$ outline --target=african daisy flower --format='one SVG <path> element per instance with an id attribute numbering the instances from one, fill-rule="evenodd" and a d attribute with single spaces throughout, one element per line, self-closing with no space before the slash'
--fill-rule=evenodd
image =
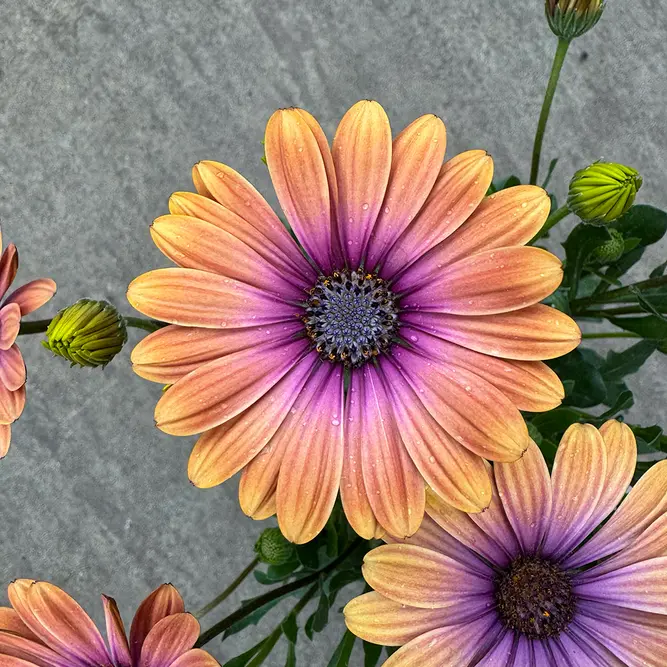
<path id="1" fill-rule="evenodd" d="M 493 465 L 494 496 L 490 507 L 483 514 L 465 514 L 429 494 L 427 515 L 420 530 L 408 540 L 376 548 L 366 556 L 362 572 L 374 591 L 352 600 L 344 610 L 350 631 L 371 642 L 402 647 L 385 663 L 385 667 L 599 667 L 645 666 L 665 667 L 667 658 L 667 460 L 654 465 L 633 488 L 616 511 L 636 468 L 636 443 L 629 427 L 610 420 L 599 431 L 590 425 L 572 425 L 565 434 L 558 449 L 551 477 L 539 448 L 533 443 L 518 462 Z"/>
<path id="2" fill-rule="evenodd" d="M 94 623 L 81 607 L 66 593 L 52 584 L 23 579 L 10 584 L 8 591 L 12 608 L 0 608 L 0 667 L 66 667 L 72 665 L 81 667 L 218 667 L 218 663 L 206 651 L 192 648 L 199 636 L 199 624 L 193 616 L 184 612 L 183 599 L 171 584 L 161 585 L 141 603 L 132 622 L 129 641 L 116 603 L 113 598 L 102 596 L 105 616 L 107 641 L 106 645 Z"/>
<path id="3" fill-rule="evenodd" d="M 162 431 L 181 436 L 202 433 L 190 457 L 189 478 L 198 487 L 216 486 L 243 468 L 239 497 L 243 511 L 257 519 L 276 514 L 284 536 L 297 543 L 309 541 L 324 527 L 339 490 L 347 517 L 359 535 L 411 535 L 419 528 L 424 512 L 426 484 L 461 511 L 482 511 L 491 500 L 491 483 L 484 460 L 516 461 L 530 444 L 519 410 L 542 411 L 558 405 L 564 393 L 557 377 L 541 360 L 565 354 L 576 346 L 581 334 L 568 316 L 538 303 L 561 283 L 560 261 L 546 251 L 523 245 L 542 227 L 551 206 L 544 190 L 531 186 L 515 187 L 484 198 L 492 177 L 492 159 L 482 150 L 471 150 L 444 162 L 445 126 L 432 114 L 417 119 L 392 140 L 388 117 L 378 103 L 364 100 L 352 107 L 341 121 L 331 147 L 316 120 L 303 109 L 277 110 L 268 122 L 265 140 L 266 160 L 278 199 L 303 252 L 259 193 L 233 169 L 217 162 L 200 162 L 192 172 L 198 194 L 179 192 L 170 197 L 170 215 L 156 219 L 150 231 L 157 246 L 182 268 L 159 269 L 140 276 L 129 286 L 128 299 L 140 312 L 173 324 L 145 338 L 132 352 L 135 371 L 147 379 L 172 385 L 158 403 L 154 418 Z"/>
<path id="4" fill-rule="evenodd" d="M 11 424 L 19 418 L 24 409 L 26 397 L 25 390 L 26 370 L 23 358 L 16 342 L 22 317 L 34 311 L 49 301 L 56 291 L 56 283 L 50 279 L 37 279 L 23 285 L 4 298 L 16 275 L 19 261 L 15 244 L 9 244 L 0 257 L 0 435 L 0 459 L 7 454 L 11 440 Z M 2 246 L 2 238 L 0 233 L 0 249 Z"/>

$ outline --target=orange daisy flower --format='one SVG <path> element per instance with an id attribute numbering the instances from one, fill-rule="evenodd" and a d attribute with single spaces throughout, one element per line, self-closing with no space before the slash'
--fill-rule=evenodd
<path id="1" fill-rule="evenodd" d="M 19 418 L 24 409 L 26 397 L 25 391 L 26 373 L 25 363 L 16 342 L 22 317 L 31 313 L 49 301 L 56 291 L 55 281 L 46 278 L 34 280 L 16 289 L 6 299 L 5 297 L 17 273 L 19 261 L 15 244 L 10 244 L 2 253 L 0 260 L 0 459 L 7 454 L 11 440 L 11 424 Z M 0 233 L 0 248 L 2 248 L 2 237 Z"/>
<path id="2" fill-rule="evenodd" d="M 161 585 L 141 603 L 133 619 L 128 639 L 115 599 L 103 595 L 107 644 L 89 616 L 69 595 L 51 583 L 22 579 L 10 584 L 8 592 L 12 608 L 0 608 L 0 666 L 5 667 L 102 667 L 219 667 L 217 661 L 202 649 L 192 649 L 199 636 L 199 622 L 191 615 L 184 612 L 184 603 L 177 590 L 170 584 Z"/>
<path id="3" fill-rule="evenodd" d="M 180 436 L 202 433 L 189 460 L 189 478 L 199 487 L 213 487 L 243 469 L 239 499 L 246 514 L 261 519 L 276 513 L 285 537 L 299 543 L 311 540 L 325 525 L 339 490 L 350 524 L 363 537 L 414 534 L 423 519 L 426 484 L 455 507 L 468 512 L 481 512 L 491 500 L 491 483 L 484 459 L 510 461 L 518 459 L 531 442 L 519 410 L 542 411 L 558 406 L 564 393 L 560 381 L 541 360 L 564 354 L 577 346 L 581 334 L 571 318 L 538 302 L 555 290 L 563 277 L 559 259 L 542 249 L 522 246 L 542 227 L 551 206 L 544 190 L 522 185 L 485 197 L 492 176 L 492 161 L 485 151 L 472 149 L 443 163 L 446 139 L 444 123 L 432 114 L 416 119 L 392 141 L 388 117 L 377 102 L 361 101 L 342 118 L 331 147 L 316 120 L 303 109 L 280 109 L 269 119 L 265 139 L 266 159 L 276 192 L 299 247 L 261 195 L 236 171 L 215 161 L 196 164 L 192 175 L 198 194 L 178 192 L 170 198 L 170 215 L 156 219 L 150 231 L 157 246 L 182 268 L 159 269 L 140 276 L 129 286 L 128 299 L 138 311 L 173 324 L 145 338 L 133 351 L 134 371 L 149 380 L 172 385 L 158 403 L 154 417 L 160 430 Z"/>

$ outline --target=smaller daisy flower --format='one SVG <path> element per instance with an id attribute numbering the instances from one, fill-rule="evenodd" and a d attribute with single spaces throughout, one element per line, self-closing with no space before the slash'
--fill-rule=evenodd
<path id="1" fill-rule="evenodd" d="M 26 370 L 23 358 L 16 342 L 22 317 L 34 311 L 49 301 L 56 291 L 55 281 L 46 278 L 34 280 L 18 288 L 6 298 L 5 297 L 16 275 L 19 261 L 15 244 L 9 244 L 0 257 L 0 459 L 6 455 L 10 445 L 11 435 L 11 424 L 22 414 L 25 404 L 25 392 Z M 2 238 L 0 233 L 0 248 L 2 248 Z"/>
<path id="2" fill-rule="evenodd" d="M 379 547 L 366 555 L 363 575 L 374 591 L 352 600 L 344 610 L 349 629 L 369 642 L 402 647 L 385 663 L 385 667 L 532 667 L 563 665 L 569 667 L 641 666 L 660 667 L 667 663 L 667 460 L 654 465 L 633 488 L 615 512 L 629 485 L 636 465 L 636 443 L 630 428 L 611 420 L 599 430 L 590 425 L 572 425 L 565 434 L 558 449 L 551 477 L 539 448 L 534 443 L 518 462 L 493 464 L 494 499 L 486 513 L 467 515 L 431 495 L 427 504 L 427 517 L 414 537 Z"/>
<path id="3" fill-rule="evenodd" d="M 68 666 L 89 667 L 218 667 L 218 662 L 202 649 L 192 649 L 199 636 L 199 622 L 191 615 L 184 612 L 184 603 L 177 590 L 170 584 L 164 584 L 151 593 L 140 605 L 132 622 L 128 641 L 124 625 L 114 598 L 103 596 L 107 640 L 106 644 L 94 623 L 82 608 L 65 592 L 50 583 L 21 579 L 9 584 L 8 595 L 13 608 L 0 608 L 0 667 L 64 667 Z"/>

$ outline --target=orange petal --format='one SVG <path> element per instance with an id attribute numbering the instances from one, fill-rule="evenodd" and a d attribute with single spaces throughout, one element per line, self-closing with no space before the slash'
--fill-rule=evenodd
<path id="1" fill-rule="evenodd" d="M 72 598 L 59 588 L 47 582 L 37 582 L 30 580 L 17 580 L 8 587 L 9 601 L 19 614 L 22 620 L 38 638 L 49 647 L 74 663 L 97 664 L 108 664 L 109 658 L 103 639 L 93 622 L 85 612 Z"/>
<path id="2" fill-rule="evenodd" d="M 15 391 L 24 385 L 26 380 L 26 370 L 24 361 L 20 351 L 17 345 L 13 344 L 8 350 L 0 350 L 0 382 L 10 391 Z"/>
<path id="3" fill-rule="evenodd" d="M 403 321 L 414 325 L 434 335 L 462 346 L 486 354 L 497 357 L 520 360 L 538 360 L 549 359 L 561 356 L 575 349 L 581 340 L 581 333 L 575 321 L 567 315 L 549 306 L 539 304 L 513 312 L 483 316 L 463 316 L 440 313 L 408 312 L 401 315 Z"/>
<path id="4" fill-rule="evenodd" d="M 275 112 L 268 121 L 265 137 L 265 148 L 267 163 L 276 193 L 287 219 L 299 240 L 308 253 L 326 274 L 332 269 L 332 234 L 331 203 L 326 169 L 319 145 L 308 124 L 297 109 L 283 109 Z"/>
<path id="5" fill-rule="evenodd" d="M 9 390 L 0 382 L 0 424 L 4 425 L 8 425 L 14 422 L 22 413 L 25 406 L 26 394 L 25 389 L 25 385 L 14 391 Z"/>
<path id="6" fill-rule="evenodd" d="M 158 428 L 173 435 L 190 435 L 203 432 L 226 422 L 247 408 L 263 395 L 287 373 L 303 355 L 309 345 L 303 339 L 294 342 L 283 344 L 277 348 L 271 345 L 251 348 L 227 355 L 198 368 L 180 380 L 166 391 L 156 406 L 155 419 Z"/>
<path id="7" fill-rule="evenodd" d="M 174 586 L 170 584 L 163 584 L 156 589 L 139 605 L 131 625 L 130 634 L 130 649 L 133 665 L 138 665 L 144 641 L 152 628 L 161 620 L 174 614 L 184 613 L 184 604 L 180 595 Z"/>
<path id="8" fill-rule="evenodd" d="M 401 438 L 413 462 L 425 480 L 441 498 L 450 504 L 465 512 L 480 512 L 488 506 L 491 499 L 491 482 L 483 460 L 451 437 L 437 422 L 426 409 L 419 398 L 400 373 L 387 369 L 388 386 L 393 395 L 392 406 Z"/>
<path id="9" fill-rule="evenodd" d="M 607 454 L 604 440 L 596 428 L 588 424 L 573 424 L 566 431 L 559 445 L 552 470 L 552 488 L 553 504 L 550 523 L 542 546 L 544 553 L 555 560 L 564 555 L 586 536 L 590 520 L 602 495 L 607 469 Z"/>
<path id="10" fill-rule="evenodd" d="M 406 268 L 435 246 L 439 244 L 461 226 L 474 211 L 486 192 L 493 176 L 493 159 L 483 150 L 471 150 L 455 156 L 444 164 L 428 198 L 418 215 L 389 252 L 382 268 L 383 275 L 392 276 Z M 403 284 L 412 286 L 416 283 L 408 277 L 409 269 L 405 281 L 401 277 L 397 283 L 404 290 Z M 421 271 L 416 269 L 417 275 Z"/>
<path id="11" fill-rule="evenodd" d="M 73 664 L 82 664 L 71 662 L 70 658 L 62 656 L 46 646 L 33 635 L 32 639 L 7 632 L 0 632 L 0 667 L 69 667 Z"/>
<path id="12" fill-rule="evenodd" d="M 199 635 L 200 627 L 198 621 L 189 613 L 176 613 L 160 620 L 151 628 L 142 645 L 139 667 L 164 667 L 164 665 L 170 665 L 180 656 L 193 647 Z"/>
<path id="13" fill-rule="evenodd" d="M 467 257 L 438 271 L 431 280 L 402 299 L 402 308 L 463 315 L 487 315 L 521 309 L 539 302 L 554 291 L 561 283 L 563 273 L 560 259 L 548 252 L 536 247 L 508 247 L 484 252 Z"/>
<path id="14" fill-rule="evenodd" d="M 417 214 L 429 195 L 440 172 L 445 154 L 446 142 L 446 131 L 443 121 L 436 116 L 429 114 L 416 119 L 401 132 L 393 142 L 391 154 L 391 170 L 383 202 L 369 241 L 366 264 L 370 270 L 377 265 Z"/>
<path id="15" fill-rule="evenodd" d="M 362 570 L 364 578 L 373 589 L 397 603 L 425 609 L 442 609 L 453 610 L 462 605 L 466 605 L 471 598 L 493 593 L 493 580 L 491 576 L 484 578 L 470 571 L 455 560 L 437 552 L 409 544 L 394 544 L 377 547 L 365 555 Z"/>
<path id="16" fill-rule="evenodd" d="M 277 516 L 281 531 L 288 540 L 300 544 L 308 542 L 320 533 L 329 518 L 339 490 L 342 469 L 344 448 L 343 437 L 343 370 L 339 367 L 328 364 L 323 373 L 315 373 L 320 376 L 318 391 L 313 394 L 307 409 L 305 424 L 301 422 L 301 427 L 292 431 L 293 437 L 287 447 L 278 478 L 277 491 Z"/>
<path id="17" fill-rule="evenodd" d="M 345 413 L 345 451 L 341 481 L 341 499 L 346 516 L 353 529 L 364 539 L 370 539 L 381 536 L 384 532 L 373 513 L 363 479 L 362 454 L 362 448 L 367 439 L 364 427 L 364 406 L 359 397 L 363 395 L 362 371 L 352 370 L 349 389 L 347 393 L 347 403 Z"/>
<path id="18" fill-rule="evenodd" d="M 10 244 L 3 252 L 0 258 L 0 299 L 4 296 L 12 283 L 17 273 L 19 260 L 18 256 L 18 252 L 14 244 Z"/>
<path id="19" fill-rule="evenodd" d="M 123 622 L 115 600 L 107 596 L 102 595 L 105 618 L 107 639 L 112 662 L 115 667 L 131 667 L 131 659 L 128 640 Z"/>
<path id="20" fill-rule="evenodd" d="M 362 262 L 368 240 L 381 208 L 390 174 L 392 158 L 392 142 L 389 121 L 384 109 L 375 101 L 362 100 L 349 109 L 339 124 L 333 142 L 333 156 L 338 183 L 339 202 L 338 217 L 339 233 L 343 250 L 351 268 L 357 268 Z"/>
<path id="21" fill-rule="evenodd" d="M 8 632 L 30 640 L 40 642 L 39 638 L 35 635 L 21 619 L 18 613 L 12 607 L 0 607 L 0 630 Z M 0 646 L 0 651 L 2 650 Z"/>
<path id="22" fill-rule="evenodd" d="M 481 457 L 496 461 L 510 461 L 518 459 L 528 446 L 530 441 L 525 423 L 519 412 L 506 396 L 485 380 L 467 370 L 432 361 L 410 350 L 402 349 L 393 355 L 401 371 L 420 398 L 425 407 L 441 426 L 459 443 Z"/>
<path id="23" fill-rule="evenodd" d="M 7 424 L 0 424 L 0 459 L 4 458 L 7 454 L 11 443 L 11 426 Z"/>
<path id="24" fill-rule="evenodd" d="M 14 344 L 20 328 L 21 312 L 19 305 L 14 303 L 10 303 L 3 306 L 0 310 L 0 350 L 4 351 L 9 349 Z"/>
<path id="25" fill-rule="evenodd" d="M 314 361 L 312 357 L 307 357 L 301 361 L 275 385 L 244 412 L 224 424 L 204 433 L 196 443 L 189 460 L 188 475 L 191 482 L 199 488 L 209 488 L 225 481 L 241 469 L 260 452 L 273 436 L 284 420 L 311 372 Z"/>
<path id="26" fill-rule="evenodd" d="M 219 663 L 208 653 L 201 649 L 191 649 L 175 660 L 169 667 L 219 667 Z"/>
<path id="27" fill-rule="evenodd" d="M 15 290 L 7 299 L 5 303 L 17 303 L 21 311 L 21 316 L 27 315 L 33 312 L 46 303 L 52 298 L 56 291 L 56 283 L 50 279 L 44 278 L 31 281 Z"/>
<path id="28" fill-rule="evenodd" d="M 200 195 L 188 192 L 176 192 L 169 198 L 169 209 L 171 214 L 194 217 L 212 224 L 226 232 L 232 234 L 289 277 L 291 281 L 305 288 L 313 284 L 316 274 L 282 224 L 264 201 L 269 213 L 265 216 L 256 218 L 254 224 L 213 200 Z M 212 168 L 205 165 L 215 163 L 200 163 L 199 169 L 216 182 L 222 180 L 214 175 Z"/>
<path id="29" fill-rule="evenodd" d="M 214 274 L 192 269 L 168 268 L 148 272 L 133 280 L 128 289 L 127 298 L 131 305 L 144 314 L 174 324 L 212 328 L 235 328 L 271 324 L 283 321 L 294 320 L 298 312 L 296 308 L 266 292 L 241 282 Z"/>

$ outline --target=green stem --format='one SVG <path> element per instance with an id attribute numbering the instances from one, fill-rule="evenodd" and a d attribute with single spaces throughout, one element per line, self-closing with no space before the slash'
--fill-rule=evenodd
<path id="1" fill-rule="evenodd" d="M 582 334 L 582 339 L 595 339 L 618 338 L 641 338 L 641 336 L 637 334 L 632 333 L 620 332 L 607 332 L 605 333 L 586 333 Z"/>
<path id="2" fill-rule="evenodd" d="M 570 211 L 567 205 L 564 205 L 549 215 L 543 226 L 528 244 L 532 244 L 539 239 L 547 234 L 549 230 L 563 219 L 569 215 Z"/>
<path id="3" fill-rule="evenodd" d="M 20 327 L 18 335 L 34 334 L 39 333 L 45 333 L 51 321 L 49 318 L 44 320 L 37 320 L 29 322 L 22 321 L 20 324 Z"/>
<path id="4" fill-rule="evenodd" d="M 123 316 L 123 318 L 127 326 L 145 330 L 149 332 L 154 332 L 168 325 L 166 323 L 157 320 Z"/>
<path id="5" fill-rule="evenodd" d="M 536 184 L 538 176 L 542 144 L 549 114 L 554 95 L 558 82 L 561 70 L 570 42 L 564 38 L 559 38 L 558 45 L 555 53 L 550 75 L 539 119 L 534 142 L 531 167 L 530 180 L 530 184 Z"/>
<path id="6" fill-rule="evenodd" d="M 584 307 L 592 304 L 616 302 L 617 301 L 633 301 L 637 298 L 635 292 L 662 286 L 667 285 L 667 276 L 660 276 L 635 283 L 631 285 L 607 291 L 603 293 L 589 297 L 576 300 L 571 303 L 573 309 Z"/>
<path id="7" fill-rule="evenodd" d="M 646 314 L 646 311 L 642 308 L 638 306 L 621 306 L 623 307 L 594 310 L 585 310 L 581 312 L 572 313 L 578 318 L 606 318 L 610 316 L 633 314 Z"/>
<path id="8" fill-rule="evenodd" d="M 274 589 L 256 598 L 251 602 L 241 607 L 214 625 L 200 636 L 194 647 L 201 647 L 224 632 L 234 624 L 246 617 L 265 605 L 288 594 L 317 582 L 321 576 L 326 575 L 337 567 L 353 553 L 365 540 L 358 538 L 337 558 L 324 568 L 304 577 Z"/>
<path id="9" fill-rule="evenodd" d="M 200 619 L 214 609 L 231 595 L 238 587 L 244 581 L 260 562 L 259 558 L 255 558 L 241 573 L 228 587 L 213 600 L 209 603 L 193 614 L 196 619 Z"/>

